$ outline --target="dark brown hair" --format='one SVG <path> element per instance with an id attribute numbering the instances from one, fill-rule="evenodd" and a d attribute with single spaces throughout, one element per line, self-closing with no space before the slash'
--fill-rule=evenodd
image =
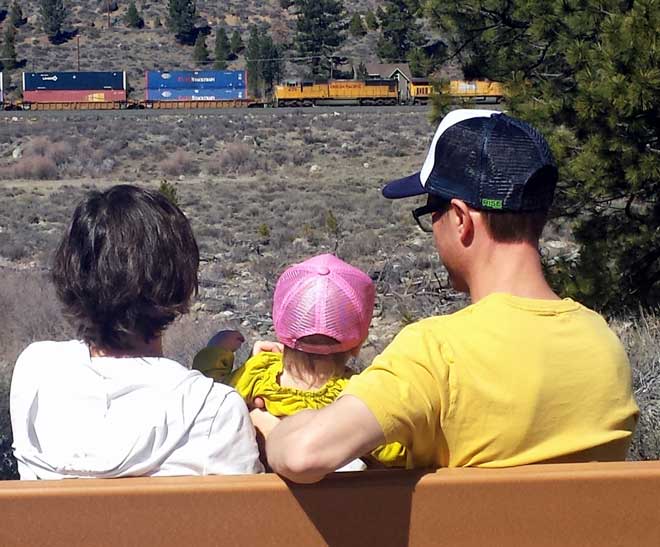
<path id="1" fill-rule="evenodd" d="M 481 211 L 487 229 L 492 238 L 496 241 L 502 243 L 511 243 L 528 242 L 536 245 L 540 238 L 547 220 L 548 213 L 544 211 L 524 213 Z"/>
<path id="2" fill-rule="evenodd" d="M 179 315 L 187 312 L 191 297 L 197 293 L 198 248 L 189 222 L 180 209 L 171 203 L 163 194 L 128 185 L 120 185 L 103 192 L 93 191 L 79 204 L 56 252 L 52 273 L 53 280 L 66 314 L 77 328 L 79 336 L 89 344 L 108 349 L 131 349 L 138 339 L 148 343 L 158 336 Z"/>

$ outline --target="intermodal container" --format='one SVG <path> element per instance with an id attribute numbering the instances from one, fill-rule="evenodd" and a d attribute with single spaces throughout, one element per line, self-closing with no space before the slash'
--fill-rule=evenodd
<path id="1" fill-rule="evenodd" d="M 126 72 L 57 72 L 23 73 L 23 91 L 51 90 L 126 90 Z"/>
<path id="2" fill-rule="evenodd" d="M 3 103 L 4 101 L 4 85 L 3 74 L 4 73 L 0 72 L 0 103 Z"/>
<path id="3" fill-rule="evenodd" d="M 212 101 L 235 100 L 241 100 L 247 98 L 246 90 L 242 89 L 223 88 L 219 89 L 146 89 L 146 99 L 149 101 Z"/>
<path id="4" fill-rule="evenodd" d="M 163 71 L 146 71 L 146 88 L 151 89 L 213 89 L 215 90 L 224 88 L 241 89 L 246 89 L 246 75 L 245 71 L 173 71 L 169 72 Z"/>
<path id="5" fill-rule="evenodd" d="M 98 90 L 44 90 L 24 91 L 23 96 L 24 102 L 33 103 L 50 103 L 83 102 L 87 103 L 98 102 L 121 102 L 126 101 L 127 97 L 126 91 L 122 90 L 107 90 L 102 89 Z"/>

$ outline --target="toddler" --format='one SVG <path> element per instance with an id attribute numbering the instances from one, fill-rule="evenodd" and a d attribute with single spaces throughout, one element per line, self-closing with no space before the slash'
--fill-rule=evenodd
<path id="1" fill-rule="evenodd" d="M 292 266 L 281 275 L 276 286 L 273 305 L 273 322 L 276 335 L 283 347 L 283 353 L 265 352 L 256 354 L 231 376 L 230 383 L 249 403 L 258 397 L 262 399 L 269 413 L 278 417 L 288 416 L 305 409 L 319 409 L 332 403 L 341 393 L 353 372 L 346 366 L 351 357 L 356 357 L 367 336 L 373 312 L 375 293 L 374 283 L 365 273 L 330 254 L 323 254 Z M 398 442 L 376 448 L 367 460 L 390 467 L 404 467 L 406 463 L 405 449 Z"/>

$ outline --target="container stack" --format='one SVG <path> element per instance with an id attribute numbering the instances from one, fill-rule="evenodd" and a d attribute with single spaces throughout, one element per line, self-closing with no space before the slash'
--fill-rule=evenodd
<path id="1" fill-rule="evenodd" d="M 42 73 L 23 73 L 23 98 L 25 102 L 34 103 L 118 102 L 127 100 L 126 72 L 44 72 Z"/>
<path id="2" fill-rule="evenodd" d="M 226 101 L 247 99 L 247 85 L 245 71 L 174 71 L 170 72 L 154 71 L 146 71 L 146 101 Z"/>

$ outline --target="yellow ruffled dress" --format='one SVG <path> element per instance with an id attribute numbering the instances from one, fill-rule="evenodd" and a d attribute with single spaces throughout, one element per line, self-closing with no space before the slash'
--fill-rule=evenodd
<path id="1" fill-rule="evenodd" d="M 323 386 L 316 390 L 305 390 L 289 387 L 281 386 L 278 381 L 284 367 L 282 353 L 263 352 L 252 357 L 239 369 L 231 377 L 229 382 L 246 401 L 250 401 L 257 397 L 261 397 L 264 401 L 267 411 L 278 417 L 288 416 L 307 409 L 320 409 L 330 404 L 337 399 L 347 384 L 350 377 L 353 373 L 349 371 L 343 377 L 333 377 Z M 377 448 L 370 454 L 386 467 L 406 467 L 406 450 L 400 443 L 391 443 Z"/>

